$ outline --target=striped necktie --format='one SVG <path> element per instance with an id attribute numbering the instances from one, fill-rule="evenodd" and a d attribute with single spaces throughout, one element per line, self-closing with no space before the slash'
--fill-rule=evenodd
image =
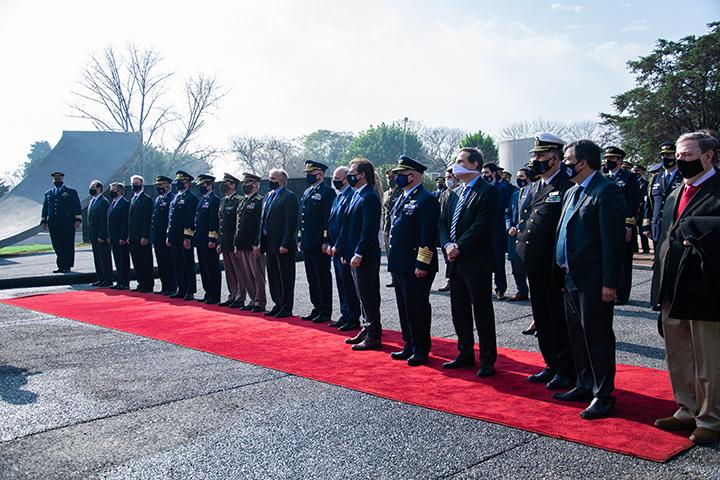
<path id="1" fill-rule="evenodd" d="M 463 191 L 456 205 L 451 222 L 450 234 L 450 238 L 452 242 L 456 242 L 457 227 L 457 223 L 459 219 L 461 212 L 467 197 L 472 188 L 466 186 Z"/>

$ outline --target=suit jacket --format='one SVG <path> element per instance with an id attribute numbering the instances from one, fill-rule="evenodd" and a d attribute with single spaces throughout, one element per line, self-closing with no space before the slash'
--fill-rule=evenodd
<path id="1" fill-rule="evenodd" d="M 713 238 L 718 239 L 718 224 L 709 221 L 714 217 L 720 216 L 720 173 L 717 173 L 705 181 L 679 217 L 675 219 L 678 204 L 684 189 L 678 188 L 670 194 L 663 210 L 662 223 L 663 227 L 659 247 L 656 254 L 656 263 L 659 267 L 655 273 L 661 275 L 657 290 L 653 292 L 653 303 L 660 303 L 665 295 L 669 298 L 671 306 L 669 316 L 678 319 L 707 320 L 719 321 L 720 301 L 717 277 L 713 277 L 711 265 L 717 262 L 717 243 L 712 243 Z M 684 247 L 683 242 L 687 238 L 694 247 Z M 698 223 L 701 219 L 706 221 Z"/>
<path id="2" fill-rule="evenodd" d="M 298 198 L 293 192 L 284 187 L 273 193 L 268 192 L 263 202 L 262 220 L 257 245 L 261 246 L 261 251 L 277 254 L 281 246 L 293 252 L 297 250 L 296 242 L 298 223 L 299 209 Z"/>
<path id="3" fill-rule="evenodd" d="M 328 221 L 333 203 L 336 196 L 335 191 L 330 187 L 321 182 L 316 186 L 307 187 L 300 201 L 301 209 L 301 231 L 300 240 L 302 251 L 320 251 L 322 244 L 327 243 L 328 231 Z"/>
<path id="4" fill-rule="evenodd" d="M 356 191 L 351 198 L 342 226 L 339 237 L 335 246 L 340 256 L 349 262 L 355 254 L 361 255 L 363 260 L 380 261 L 379 233 L 381 218 L 381 204 L 380 197 L 371 185 L 366 185 L 360 191 Z"/>
<path id="5" fill-rule="evenodd" d="M 235 241 L 235 248 L 239 250 L 252 250 L 253 246 L 259 245 L 258 241 L 260 230 L 263 197 L 256 193 L 251 197 L 243 196 L 238 206 L 237 211 L 236 229 L 234 243 Z"/>
<path id="6" fill-rule="evenodd" d="M 71 226 L 77 221 L 82 221 L 81 206 L 77 191 L 64 185 L 54 194 L 52 189 L 45 192 L 41 216 L 41 224 Z"/>
<path id="7" fill-rule="evenodd" d="M 343 221 L 352 196 L 354 192 L 353 188 L 349 186 L 334 198 L 328 221 L 328 242 L 330 245 L 334 245 L 339 237 Z"/>
<path id="8" fill-rule="evenodd" d="M 177 193 L 170 203 L 168 218 L 167 239 L 175 243 L 181 242 L 185 239 L 192 239 L 194 234 L 194 220 L 198 202 L 198 198 L 188 189 L 184 191 Z"/>
<path id="9" fill-rule="evenodd" d="M 505 228 L 505 216 L 510 204 L 511 198 L 513 191 L 510 185 L 503 181 L 497 180 L 493 186 L 498 190 L 498 210 L 495 219 L 496 223 L 493 230 L 493 236 L 498 255 L 502 250 L 503 254 L 507 248 L 507 231 Z"/>
<path id="10" fill-rule="evenodd" d="M 435 196 L 420 185 L 408 195 L 399 197 L 391 213 L 391 225 L 389 241 L 388 264 L 388 271 L 392 273 L 412 274 L 416 268 L 430 272 L 438 272 L 438 261 L 436 253 L 436 246 L 438 234 L 439 204 Z"/>
<path id="11" fill-rule="evenodd" d="M 163 195 L 159 195 L 154 201 L 151 222 L 150 239 L 152 244 L 155 245 L 164 246 L 167 238 L 168 221 L 170 205 L 174 198 L 175 194 L 171 191 Z"/>
<path id="12" fill-rule="evenodd" d="M 129 223 L 128 230 L 129 239 L 132 244 L 139 244 L 141 238 L 149 239 L 152 219 L 153 207 L 152 199 L 144 192 L 136 197 L 134 195 L 130 203 L 128 218 Z"/>
<path id="13" fill-rule="evenodd" d="M 637 218 L 641 197 L 639 184 L 636 175 L 626 170 L 619 168 L 615 175 L 609 174 L 608 176 L 611 181 L 621 188 L 625 199 L 625 226 L 631 228 L 636 228 Z"/>
<path id="14" fill-rule="evenodd" d="M 210 192 L 200 198 L 197 205 L 194 220 L 194 234 L 192 240 L 193 247 L 207 248 L 210 241 L 217 243 L 219 236 L 219 210 L 220 200 L 214 192 Z"/>
<path id="15" fill-rule="evenodd" d="M 130 203 L 127 199 L 121 197 L 114 205 L 111 203 L 107 213 L 109 238 L 112 244 L 116 244 L 121 240 L 128 240 L 128 215 Z"/>
<path id="16" fill-rule="evenodd" d="M 453 262 L 449 262 L 448 274 L 450 275 L 456 270 L 462 274 L 471 275 L 475 272 L 486 273 L 494 271 L 495 267 L 495 254 L 493 242 L 493 231 L 497 223 L 496 218 L 498 213 L 499 197 L 499 190 L 479 177 L 475 182 L 462 207 L 456 227 L 457 243 L 461 255 Z M 458 197 L 451 209 L 449 204 L 440 218 L 439 232 L 440 241 L 443 246 L 451 242 L 450 234 L 453 214 L 463 192 L 459 190 Z"/>
<path id="17" fill-rule="evenodd" d="M 87 215 L 87 225 L 88 237 L 93 243 L 99 239 L 108 240 L 108 209 L 110 205 L 108 200 L 103 195 L 99 195 L 92 204 L 92 206 L 88 208 Z"/>
<path id="18" fill-rule="evenodd" d="M 528 272 L 538 274 L 545 272 L 551 272 L 555 263 L 555 247 L 556 231 L 560 220 L 563 203 L 567 191 L 575 185 L 567 176 L 562 167 L 550 183 L 541 188 L 541 180 L 537 181 L 527 188 L 531 189 L 524 203 L 519 209 L 517 243 L 515 247 L 516 253 L 523 261 Z"/>
<path id="19" fill-rule="evenodd" d="M 578 290 L 585 292 L 601 292 L 602 287 L 618 288 L 621 275 L 624 246 L 626 207 L 622 189 L 597 171 L 582 194 L 568 222 L 566 234 L 567 259 L 570 274 Z M 567 191 L 563 203 L 563 216 L 579 186 L 575 185 Z M 558 223 L 558 234 L 561 229 Z"/>

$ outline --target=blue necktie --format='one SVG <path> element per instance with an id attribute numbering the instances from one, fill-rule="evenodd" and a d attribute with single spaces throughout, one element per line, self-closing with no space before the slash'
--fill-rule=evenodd
<path id="1" fill-rule="evenodd" d="M 451 222 L 450 233 L 450 238 L 452 242 L 456 242 L 457 238 L 456 237 L 457 223 L 459 219 L 461 212 L 467 197 L 472 188 L 465 186 L 463 192 L 460 197 L 456 205 Z"/>
<path id="2" fill-rule="evenodd" d="M 577 205 L 583 190 L 583 186 L 578 186 L 574 193 L 572 198 L 570 201 L 562 219 L 557 241 L 555 255 L 555 260 L 558 266 L 565 268 L 568 266 L 567 257 L 567 246 L 566 241 L 567 233 L 566 231 L 568 223 Z"/>

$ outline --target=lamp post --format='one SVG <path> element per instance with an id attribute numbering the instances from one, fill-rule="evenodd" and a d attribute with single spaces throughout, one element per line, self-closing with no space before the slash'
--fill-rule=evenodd
<path id="1" fill-rule="evenodd" d="M 407 127 L 408 117 L 404 117 L 403 121 L 404 125 L 403 130 L 403 155 L 406 155 L 406 133 Z"/>

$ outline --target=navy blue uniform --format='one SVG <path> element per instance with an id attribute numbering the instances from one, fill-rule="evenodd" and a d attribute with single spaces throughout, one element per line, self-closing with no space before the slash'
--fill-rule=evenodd
<path id="1" fill-rule="evenodd" d="M 310 299 L 313 307 L 310 317 L 321 317 L 328 320 L 332 313 L 332 280 L 330 268 L 330 257 L 320 249 L 328 240 L 328 222 L 333 202 L 336 196 L 334 190 L 321 182 L 317 185 L 308 187 L 300 199 L 301 217 L 300 247 L 304 254 L 304 261 L 309 287 Z"/>
<path id="2" fill-rule="evenodd" d="M 175 268 L 175 264 L 173 261 L 171 247 L 166 245 L 167 236 L 168 220 L 170 204 L 175 197 L 171 190 L 163 195 L 158 195 L 154 202 L 151 221 L 150 240 L 153 246 L 155 252 L 161 284 L 161 292 L 165 294 L 174 294 L 177 290 L 177 284 Z"/>
<path id="3" fill-rule="evenodd" d="M 429 354 L 431 345 L 430 334 L 431 317 L 430 290 L 438 268 L 438 262 L 436 253 L 440 210 L 438 200 L 420 184 L 409 193 L 399 197 L 392 210 L 388 258 L 388 270 L 392 275 L 404 345 L 403 351 L 425 359 Z M 428 273 L 419 279 L 415 274 L 416 268 Z"/>
<path id="4" fill-rule="evenodd" d="M 507 243 L 507 232 L 505 228 L 505 215 L 510 203 L 512 191 L 509 185 L 503 181 L 497 180 L 494 185 L 498 190 L 499 195 L 498 200 L 497 213 L 495 217 L 495 225 L 493 231 L 493 241 L 495 257 L 495 265 L 494 276 L 495 290 L 498 295 L 504 295 L 507 289 L 507 282 L 505 270 Z"/>
<path id="5" fill-rule="evenodd" d="M 645 207 L 643 225 L 643 231 L 650 231 L 653 242 L 659 242 L 660 237 L 662 230 L 662 214 L 665 203 L 670 194 L 677 188 L 682 185 L 682 178 L 677 170 L 669 174 L 664 170 L 655 174 L 650 182 L 648 189 L 648 196 Z"/>
<path id="6" fill-rule="evenodd" d="M 355 289 L 352 277 L 351 268 L 349 264 L 343 264 L 339 256 L 333 256 L 332 260 L 340 304 L 340 308 L 341 316 L 338 320 L 338 327 L 346 324 L 351 325 L 359 325 L 360 305 Z M 354 191 L 353 187 L 348 186 L 334 198 L 328 221 L 328 245 L 334 245 L 339 237 L 342 226 L 343 220 L 345 216 Z"/>
<path id="7" fill-rule="evenodd" d="M 515 248 L 517 240 L 517 236 L 513 237 L 508 234 L 508 260 L 510 261 L 513 275 L 517 289 L 517 293 L 522 296 L 528 297 L 527 273 L 522 260 L 516 253 Z M 519 228 L 519 213 L 524 202 L 532 186 L 532 183 L 521 189 L 516 188 L 511 195 L 510 201 L 504 215 L 506 232 L 511 228 Z"/>
<path id="8" fill-rule="evenodd" d="M 45 193 L 41 216 L 41 225 L 47 225 L 50 234 L 52 245 L 57 257 L 56 262 L 59 271 L 70 270 L 74 265 L 74 252 L 75 222 L 82 222 L 81 208 L 77 191 L 64 185 L 58 189 L 54 187 Z"/>
<path id="9" fill-rule="evenodd" d="M 205 292 L 204 300 L 216 302 L 220 301 L 221 289 L 221 279 L 219 257 L 216 247 L 210 248 L 207 243 L 211 242 L 217 246 L 219 235 L 219 209 L 220 199 L 211 191 L 200 198 L 196 210 L 194 220 L 194 234 L 192 238 L 192 244 L 197 250 L 198 262 L 203 288 Z"/>
<path id="10" fill-rule="evenodd" d="M 172 254 L 177 276 L 178 296 L 185 296 L 196 293 L 196 277 L 193 250 L 184 248 L 183 241 L 192 239 L 194 232 L 194 219 L 198 201 L 197 197 L 188 190 L 178 193 L 170 203 L 168 218 L 167 241 L 171 243 Z"/>
<path id="11" fill-rule="evenodd" d="M 640 238 L 643 253 L 649 253 L 649 241 L 647 237 L 642 234 L 642 228 L 645 209 L 648 200 L 649 186 L 648 180 L 641 176 L 637 178 L 640 192 L 640 201 L 637 215 L 636 216 L 636 232 Z M 637 240 L 635 238 L 633 246 L 637 247 Z"/>
<path id="12" fill-rule="evenodd" d="M 632 265 L 634 250 L 632 240 L 637 230 L 636 219 L 640 202 L 640 191 L 638 181 L 636 175 L 619 167 L 615 174 L 611 173 L 607 177 L 621 189 L 625 199 L 625 220 L 626 228 L 632 229 L 631 241 L 624 244 L 623 270 L 622 280 L 617 292 L 617 304 L 625 304 L 629 299 L 632 283 Z"/>
<path id="13" fill-rule="evenodd" d="M 121 246 L 120 241 L 127 241 L 128 237 L 128 215 L 130 203 L 126 198 L 122 197 L 116 201 L 112 202 L 108 210 L 108 230 L 112 251 L 112 255 L 115 262 L 115 266 L 117 273 L 117 286 L 125 288 L 129 287 L 129 274 L 130 264 L 129 247 L 127 243 Z"/>

